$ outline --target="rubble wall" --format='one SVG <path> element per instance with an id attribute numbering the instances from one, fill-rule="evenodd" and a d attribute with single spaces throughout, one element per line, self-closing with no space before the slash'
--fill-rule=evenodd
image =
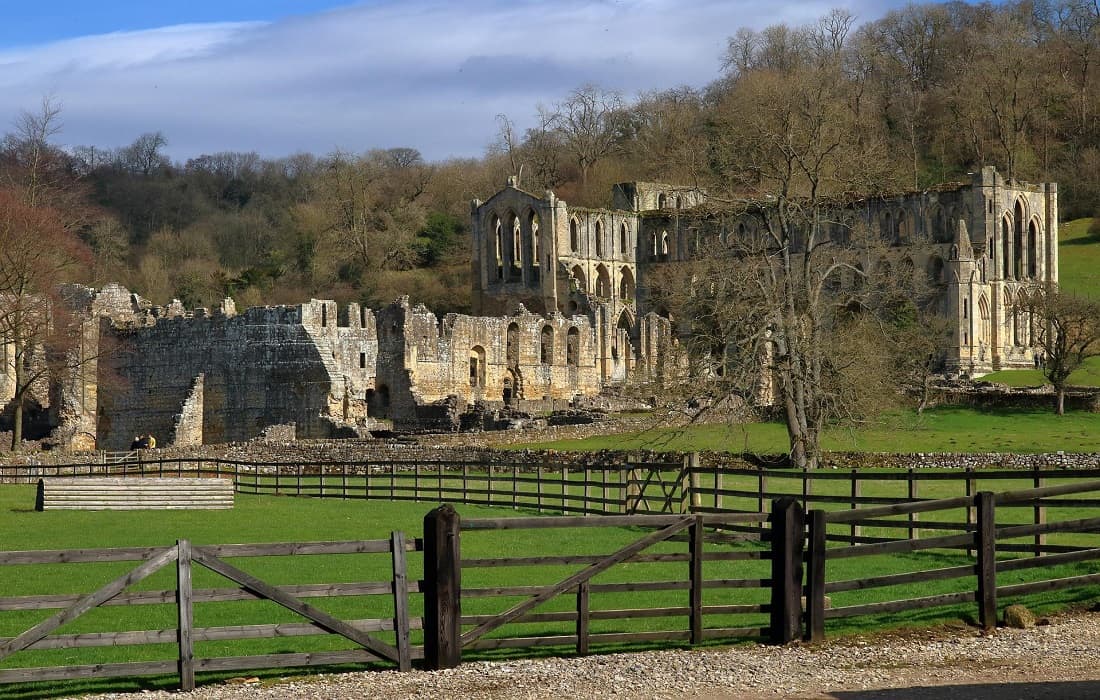
<path id="1" fill-rule="evenodd" d="M 99 449 L 127 449 L 135 435 L 150 433 L 162 441 L 172 434 L 199 375 L 204 375 L 202 400 L 202 441 L 206 443 L 245 440 L 258 437 L 268 425 L 294 422 L 301 437 L 328 437 L 331 425 L 325 420 L 332 379 L 318 345 L 300 322 L 300 311 L 286 307 L 253 308 L 238 316 L 164 318 L 149 326 L 114 329 L 118 347 L 109 357 L 101 358 L 97 440 Z"/>

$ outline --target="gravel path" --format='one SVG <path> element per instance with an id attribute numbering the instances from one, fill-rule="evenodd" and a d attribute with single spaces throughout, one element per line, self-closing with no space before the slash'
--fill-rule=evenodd
<path id="1" fill-rule="evenodd" d="M 850 700 L 892 700 L 934 698 L 970 698 L 976 700 L 1095 700 L 1100 698 L 1100 612 L 1054 618 L 1050 624 L 1026 630 L 1003 629 L 988 637 L 964 628 L 847 638 L 816 646 L 767 647 L 760 646 L 690 651 L 667 651 L 568 658 L 468 663 L 457 669 L 438 672 L 372 672 L 317 676 L 266 684 L 232 683 L 201 687 L 188 697 L 198 700 L 274 699 L 341 700 L 348 698 L 395 699 L 460 698 L 472 700 L 578 698 L 757 700 L 761 698 L 804 698 Z M 141 693 L 141 700 L 180 697 L 170 692 Z M 95 696 L 104 700 L 135 700 L 135 694 Z"/>

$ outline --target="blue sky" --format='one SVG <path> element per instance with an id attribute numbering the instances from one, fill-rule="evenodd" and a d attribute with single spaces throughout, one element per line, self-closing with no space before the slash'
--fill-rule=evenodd
<path id="1" fill-rule="evenodd" d="M 7 131 L 22 110 L 33 110 L 47 94 L 62 105 L 63 130 L 57 139 L 64 144 L 109 147 L 127 144 L 143 132 L 162 131 L 168 139 L 168 153 L 178 159 L 224 150 L 255 150 L 266 156 L 403 146 L 417 147 L 430 159 L 481 155 L 496 133 L 496 114 L 506 113 L 521 130 L 533 124 L 538 103 L 550 105 L 588 81 L 633 97 L 642 92 L 687 85 L 701 86 L 717 77 L 725 39 L 742 26 L 760 28 L 778 22 L 800 25 L 823 15 L 838 2 L 729 0 L 374 0 L 144 0 L 41 0 L 30 2 L 7 1 L 0 27 L 0 132 Z M 845 5 L 862 21 L 874 19 L 905 0 L 855 0 Z"/>

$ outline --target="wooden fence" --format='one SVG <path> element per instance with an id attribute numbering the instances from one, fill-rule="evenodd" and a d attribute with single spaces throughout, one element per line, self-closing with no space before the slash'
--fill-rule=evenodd
<path id="1" fill-rule="evenodd" d="M 206 459 L 159 459 L 154 452 L 135 452 L 137 460 L 29 467 L 0 465 L 0 482 L 33 482 L 48 476 L 86 476 L 231 477 L 238 493 L 499 506 L 570 515 L 596 515 L 761 512 L 773 499 L 795 497 L 806 512 L 815 508 L 830 510 L 908 503 L 920 499 L 939 500 L 947 496 L 972 497 L 980 491 L 1002 491 L 1037 488 L 1053 483 L 1100 479 L 1100 470 L 1048 468 L 1025 470 L 993 469 L 924 470 L 813 470 L 736 468 L 702 465 L 697 454 L 659 462 L 625 461 L 615 465 L 582 466 L 549 457 L 540 462 L 512 460 L 504 453 L 493 455 L 492 461 L 452 460 L 369 460 L 338 462 L 284 463 Z M 862 527 L 853 524 L 848 543 L 857 542 Z M 919 535 L 919 514 L 913 513 L 910 519 Z M 742 529 L 759 530 L 749 523 Z"/>
<path id="2" fill-rule="evenodd" d="M 178 674 L 182 690 L 193 689 L 195 672 L 308 666 L 386 660 L 406 671 L 423 652 L 409 644 L 410 629 L 421 627 L 421 619 L 409 617 L 408 593 L 418 592 L 418 584 L 407 581 L 406 552 L 422 550 L 422 543 L 396 531 L 388 540 L 259 544 L 197 545 L 183 539 L 169 547 L 0 552 L 0 566 L 55 564 L 71 566 L 109 562 L 134 562 L 138 565 L 87 594 L 51 594 L 0 598 L 0 611 L 56 610 L 60 611 L 11 638 L 0 639 L 0 661 L 23 651 L 132 645 L 171 644 L 179 649 L 176 660 L 10 668 L 0 669 L 0 683 Z M 379 582 L 350 582 L 276 586 L 229 563 L 225 559 L 321 555 L 359 556 L 386 553 L 392 561 L 393 579 Z M 175 605 L 177 626 L 173 629 L 91 632 L 56 635 L 50 633 L 101 606 L 140 606 Z M 334 634 L 354 642 L 356 649 L 225 657 L 195 658 L 194 643 L 294 636 Z M 301 616 L 302 622 L 206 627 L 194 627 L 194 607 L 257 599 L 268 600 Z M 386 618 L 342 620 L 304 602 L 307 598 L 384 595 L 392 599 L 394 615 Z M 176 569 L 172 590 L 130 590 L 134 586 L 172 563 Z M 191 573 L 196 566 L 214 572 L 236 586 L 227 588 L 194 588 Z M 375 632 L 393 632 L 395 643 L 379 640 Z"/>
<path id="3" fill-rule="evenodd" d="M 26 651 L 121 645 L 169 644 L 179 650 L 174 660 L 0 669 L 0 683 L 178 673 L 182 689 L 194 687 L 194 673 L 382 661 L 407 670 L 417 658 L 433 669 L 458 666 L 464 652 L 570 645 L 583 655 L 595 644 L 656 643 L 748 638 L 782 644 L 799 638 L 823 639 L 826 620 L 975 602 L 982 626 L 993 626 L 1002 598 L 1100 584 L 1100 572 L 1064 575 L 1052 567 L 1100 560 L 1094 535 L 1100 528 L 1100 517 L 1058 519 L 1038 524 L 996 524 L 996 512 L 1041 507 L 1057 512 L 1092 502 L 1081 495 L 1100 491 L 1100 480 L 1011 492 L 832 511 L 803 511 L 799 499 L 788 496 L 768 504 L 770 513 L 526 517 L 461 520 L 451 505 L 438 506 L 425 517 L 423 538 L 412 539 L 397 531 L 385 540 L 244 545 L 196 545 L 182 540 L 169 547 L 0 553 L 0 566 L 57 565 L 128 562 L 137 564 L 89 593 L 0 597 L 0 611 L 58 610 L 55 614 L 0 642 L 0 661 Z M 272 583 L 236 559 L 309 555 L 390 556 L 393 575 L 389 580 L 354 583 Z M 174 605 L 174 629 L 52 633 L 99 606 Z M 570 552 L 569 529 L 603 528 L 609 535 L 584 541 L 606 542 L 605 551 L 476 557 L 478 538 L 539 531 Z M 196 657 L 195 642 L 292 637 L 324 634 L 341 636 L 355 648 L 233 656 Z M 301 621 L 195 627 L 194 607 L 257 599 L 270 601 L 301 616 Z M 951 566 L 855 578 L 835 575 L 844 559 L 914 553 L 952 552 L 963 561 Z M 306 603 L 311 597 L 385 596 L 392 599 L 392 615 L 368 619 L 341 619 Z M 917 597 L 889 593 L 890 587 L 960 580 L 962 589 Z M 1020 538 L 1075 533 L 1089 540 L 1043 545 L 1039 555 L 1005 559 L 1004 553 L 1035 553 Z M 876 589 L 887 591 L 882 601 L 826 607 L 826 597 Z M 175 563 L 175 587 L 161 590 L 131 589 L 134 585 Z M 194 587 L 191 571 L 198 566 L 225 578 L 232 587 Z M 853 523 L 875 531 L 897 530 L 898 537 L 875 536 L 851 545 L 844 541 Z M 660 619 L 661 629 L 595 629 L 601 624 Z M 406 554 L 422 550 L 424 580 L 409 581 Z M 761 542 L 746 543 L 733 529 L 749 525 L 762 528 Z M 942 514 L 920 523 L 925 536 L 913 538 L 910 514 Z M 1034 573 L 1026 582 L 998 582 L 998 576 L 1023 571 Z M 971 508 L 978 513 L 974 523 L 943 519 Z M 422 595 L 423 617 L 410 616 L 410 595 Z M 423 646 L 413 646 L 410 632 L 423 629 Z M 756 590 L 761 602 L 746 602 L 739 593 Z M 672 604 L 654 597 L 668 594 L 680 599 Z M 621 603 L 625 594 L 638 594 L 631 605 Z M 748 624 L 729 624 L 740 615 Z"/>
<path id="4" fill-rule="evenodd" d="M 584 654 L 594 644 L 634 642 L 699 642 L 710 638 L 823 639 L 826 621 L 951 605 L 976 605 L 977 619 L 987 628 L 995 622 L 999 603 L 1008 597 L 1100 584 L 1100 573 L 1066 569 L 1100 560 L 1100 517 L 1079 517 L 1100 505 L 1100 473 L 1091 470 L 847 472 L 707 468 L 690 456 L 682 461 L 587 468 L 558 463 L 371 461 L 316 464 L 282 464 L 204 460 L 163 460 L 0 470 L 11 482 L 58 475 L 187 476 L 232 478 L 237 492 L 307 497 L 398 500 L 499 506 L 564 516 L 461 520 L 449 505 L 428 514 L 422 540 L 396 533 L 387 541 L 198 546 L 185 542 L 166 548 L 48 552 L 0 552 L 0 564 L 134 561 L 139 566 L 92 593 L 0 598 L 0 611 L 60 609 L 60 613 L 0 643 L 0 659 L 27 650 L 123 644 L 177 644 L 178 660 L 0 670 L 0 682 L 179 672 L 183 688 L 191 685 L 194 672 L 384 660 L 403 668 L 420 658 L 429 669 L 458 665 L 463 652 L 567 645 Z M 224 562 L 223 557 L 390 553 L 394 579 L 374 583 L 272 585 Z M 566 528 L 610 528 L 621 534 L 625 526 L 647 531 L 607 552 L 478 558 L 462 550 L 489 534 L 544 530 L 559 543 Z M 50 631 L 100 605 L 173 604 L 178 606 L 178 629 L 50 635 Z M 351 650 L 195 659 L 194 641 L 337 633 L 357 646 Z M 193 604 L 264 598 L 305 616 L 304 622 L 195 629 L 190 621 Z M 342 620 L 321 615 L 301 599 L 329 595 L 393 595 L 393 618 Z M 856 577 L 845 575 L 845 561 L 919 553 L 927 555 L 908 568 L 946 557 L 947 566 Z M 128 591 L 134 582 L 175 561 L 178 570 L 175 590 Z M 189 571 L 194 564 L 231 579 L 236 589 L 191 589 Z M 668 603 L 600 606 L 596 597 L 638 592 L 640 600 L 671 591 L 682 599 Z M 603 576 L 649 564 L 675 567 L 645 579 L 607 581 Z M 764 603 L 707 600 L 705 596 L 738 589 L 759 590 Z M 404 553 L 424 550 L 424 580 L 408 582 Z M 601 629 L 600 624 L 660 618 L 661 630 Z M 409 594 L 423 595 L 424 618 L 409 617 Z M 708 576 L 721 561 L 750 573 Z M 409 645 L 409 630 L 424 629 L 423 648 Z M 872 602 L 844 600 L 856 592 L 879 594 Z M 517 586 L 494 572 L 524 571 Z M 963 493 L 946 498 L 921 499 L 953 488 Z M 994 493 L 989 485 L 1035 485 Z M 751 569 L 752 561 L 769 563 L 767 574 Z M 392 644 L 371 636 L 379 631 L 394 635 Z M 749 616 L 750 624 L 729 624 L 736 616 Z"/>
<path id="5" fill-rule="evenodd" d="M 998 586 L 998 575 L 1100 560 L 1100 547 L 1095 536 L 1100 530 L 1100 517 L 1073 518 L 1018 524 L 998 524 L 997 515 L 1000 510 L 1023 509 L 1028 516 L 1037 509 L 1057 511 L 1095 507 L 1097 500 L 1078 498 L 1083 494 L 1100 492 L 1100 480 L 1000 493 L 981 492 L 973 496 L 834 511 L 813 510 L 807 514 L 808 538 L 806 557 L 807 638 L 814 642 L 824 638 L 826 620 L 977 602 L 977 620 L 987 631 L 997 624 L 998 599 L 1033 593 L 1091 586 L 1100 583 L 1100 573 L 1093 571 Z M 973 563 L 853 579 L 829 580 L 829 563 L 848 559 L 938 551 L 976 553 Z M 945 581 L 962 581 L 957 590 L 918 597 L 901 597 L 887 592 L 881 602 L 825 607 L 827 595 Z M 829 547 L 829 540 L 844 540 L 849 536 L 830 532 L 830 525 L 859 526 L 901 531 L 899 538 L 867 537 L 852 545 Z M 911 515 L 941 513 L 941 518 L 921 525 L 925 536 L 914 536 Z M 1077 543 L 1050 544 L 1041 538 L 1057 533 L 1078 533 Z M 964 521 L 942 519 L 974 509 L 978 517 Z M 1003 555 L 1023 553 L 1034 555 L 1007 557 Z"/>

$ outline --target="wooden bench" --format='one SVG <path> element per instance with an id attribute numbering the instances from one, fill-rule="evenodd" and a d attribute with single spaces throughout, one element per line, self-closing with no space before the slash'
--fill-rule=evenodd
<path id="1" fill-rule="evenodd" d="M 156 509 L 228 509 L 234 506 L 234 480 L 217 478 L 191 478 L 51 477 L 38 480 L 36 510 L 133 510 Z"/>

